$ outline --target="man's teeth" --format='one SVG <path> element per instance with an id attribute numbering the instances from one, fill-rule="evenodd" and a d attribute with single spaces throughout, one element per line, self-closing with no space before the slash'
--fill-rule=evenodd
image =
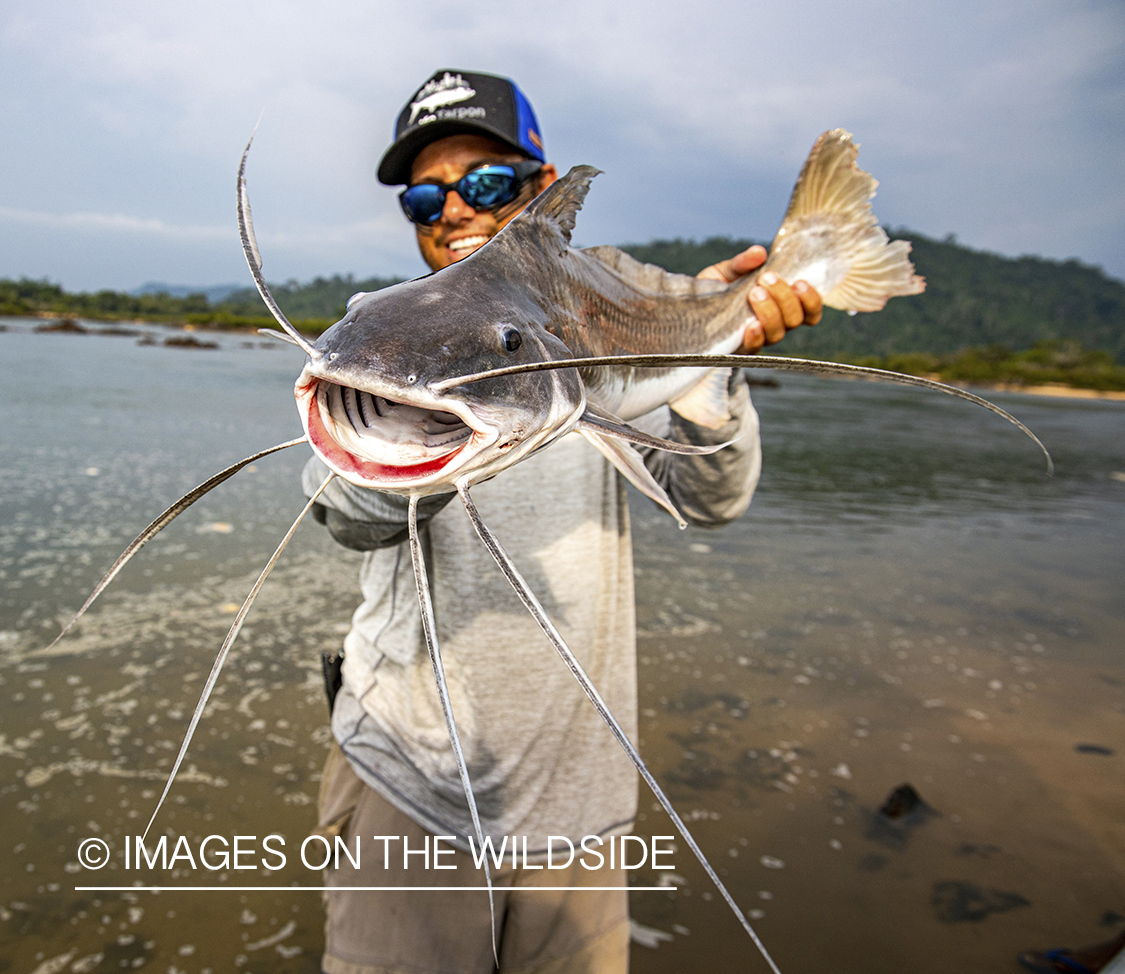
<path id="1" fill-rule="evenodd" d="M 449 243 L 447 248 L 453 251 L 458 251 L 478 248 L 487 242 L 489 238 L 484 235 L 464 237 Z"/>

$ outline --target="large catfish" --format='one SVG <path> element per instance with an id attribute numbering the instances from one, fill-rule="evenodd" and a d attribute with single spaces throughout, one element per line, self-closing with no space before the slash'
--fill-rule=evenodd
<path id="1" fill-rule="evenodd" d="M 634 484 L 684 522 L 633 446 L 700 454 L 720 449 L 671 443 L 633 429 L 628 422 L 666 403 L 695 423 L 717 429 L 726 419 L 727 370 L 740 366 L 823 372 L 925 386 L 970 400 L 997 412 L 1036 438 L 1014 418 L 978 396 L 925 379 L 844 365 L 765 356 L 733 356 L 751 319 L 746 294 L 766 269 L 787 280 L 805 279 L 823 294 L 826 305 L 850 311 L 877 311 L 893 296 L 919 293 L 925 285 L 908 260 L 909 243 L 889 241 L 869 208 L 877 181 L 854 164 L 857 150 L 850 134 L 839 129 L 820 136 L 803 168 L 766 265 L 731 285 L 666 272 L 611 247 L 571 248 L 575 217 L 598 170 L 581 165 L 550 186 L 484 247 L 464 260 L 427 277 L 351 298 L 345 316 L 312 343 L 288 323 L 263 279 L 245 184 L 246 152 L 238 173 L 238 211 L 244 251 L 262 297 L 291 340 L 309 356 L 295 389 L 307 440 L 332 471 L 316 495 L 337 475 L 356 484 L 408 497 L 408 524 L 418 595 L 431 663 L 478 843 L 484 839 L 447 691 L 417 528 L 418 498 L 440 492 L 458 492 L 479 536 L 654 793 L 773 971 L 776 966 L 613 715 L 472 502 L 468 490 L 572 430 L 584 435 Z M 66 629 L 64 635 L 136 551 L 192 502 L 252 461 L 304 439 L 265 450 L 220 472 L 166 510 L 125 550 Z M 208 678 L 149 828 L 174 779 L 216 679 L 249 607 L 314 496 L 270 559 L 239 612 Z"/>
<path id="2" fill-rule="evenodd" d="M 838 130 L 820 136 L 804 166 L 766 265 L 731 285 L 667 272 L 612 247 L 571 248 L 571 231 L 596 169 L 581 165 L 552 185 L 481 250 L 434 275 L 351 299 L 346 315 L 316 342 L 295 390 L 309 440 L 331 469 L 356 484 L 407 494 L 428 494 L 485 479 L 577 426 L 635 484 L 671 510 L 671 504 L 627 445 L 614 435 L 620 425 L 670 401 L 683 416 L 713 428 L 725 421 L 726 370 L 702 376 L 698 367 L 639 368 L 631 363 L 452 385 L 463 373 L 488 373 L 500 367 L 562 359 L 661 353 L 722 355 L 736 352 L 752 316 L 745 295 L 767 269 L 788 280 L 804 279 L 820 290 L 829 306 L 856 311 L 878 311 L 890 297 L 918 293 L 925 287 L 908 260 L 909 243 L 890 243 L 869 208 L 877 181 L 855 165 L 856 147 L 848 133 Z"/>

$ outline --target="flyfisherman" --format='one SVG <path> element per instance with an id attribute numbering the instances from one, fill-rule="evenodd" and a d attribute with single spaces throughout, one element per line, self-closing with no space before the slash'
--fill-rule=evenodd
<path id="1" fill-rule="evenodd" d="M 485 834 L 506 857 L 493 865 L 501 971 L 606 972 L 627 970 L 629 940 L 625 872 L 620 866 L 550 868 L 586 836 L 605 843 L 630 831 L 638 808 L 636 772 L 478 541 L 464 511 L 445 494 L 421 499 L 419 513 L 437 624 L 453 705 Z M 335 479 L 313 510 L 340 543 L 366 552 L 360 578 L 363 599 L 345 639 L 341 681 L 331 680 L 333 746 L 320 785 L 319 828 L 323 834 L 380 841 L 354 869 L 346 859 L 326 873 L 328 919 L 323 970 L 329 974 L 494 971 L 488 898 L 481 891 L 351 891 L 344 887 L 482 887 L 484 880 L 467 842 L 473 831 L 425 649 L 406 538 L 406 500 Z M 615 471 L 586 441 L 572 435 L 474 489 L 473 497 L 629 735 L 636 737 L 636 658 L 632 553 L 625 491 Z M 437 272 L 482 247 L 559 174 L 546 159 L 538 122 L 526 97 L 510 80 L 474 72 L 438 71 L 404 106 L 377 174 L 381 183 L 406 186 L 399 198 L 427 264 Z M 684 515 L 696 525 L 717 526 L 738 517 L 748 506 L 760 469 L 757 417 L 740 373 L 728 385 L 730 421 L 720 429 L 705 429 L 666 407 L 645 420 L 650 433 L 694 444 L 734 443 L 712 456 L 651 454 L 645 462 Z M 756 320 L 746 331 L 742 351 L 752 352 L 781 339 L 789 328 L 820 320 L 821 300 L 815 289 L 767 275 L 748 294 Z M 755 247 L 701 274 L 730 281 L 763 263 L 765 250 Z M 305 470 L 304 487 L 311 495 L 327 472 L 315 458 Z"/>

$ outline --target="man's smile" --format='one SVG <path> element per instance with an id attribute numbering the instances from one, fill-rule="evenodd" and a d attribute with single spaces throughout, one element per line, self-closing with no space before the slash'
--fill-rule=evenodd
<path id="1" fill-rule="evenodd" d="M 489 241 L 490 237 L 481 233 L 458 238 L 447 243 L 446 245 L 447 249 L 459 255 L 474 251 Z"/>

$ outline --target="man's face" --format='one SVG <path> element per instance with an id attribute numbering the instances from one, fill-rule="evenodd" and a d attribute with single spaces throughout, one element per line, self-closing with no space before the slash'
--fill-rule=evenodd
<path id="1" fill-rule="evenodd" d="M 493 211 L 475 210 L 467 205 L 456 191 L 448 192 L 442 214 L 434 224 L 425 226 L 415 225 L 421 254 L 432 270 L 439 270 L 467 256 L 485 244 L 505 225 L 525 208 L 535 195 L 557 178 L 555 167 L 548 164 L 541 169 L 536 179 L 529 180 L 515 200 Z M 410 184 L 455 182 L 467 173 L 484 165 L 519 163 L 526 158 L 499 142 L 480 135 L 461 134 L 435 141 L 424 147 L 413 162 Z"/>

